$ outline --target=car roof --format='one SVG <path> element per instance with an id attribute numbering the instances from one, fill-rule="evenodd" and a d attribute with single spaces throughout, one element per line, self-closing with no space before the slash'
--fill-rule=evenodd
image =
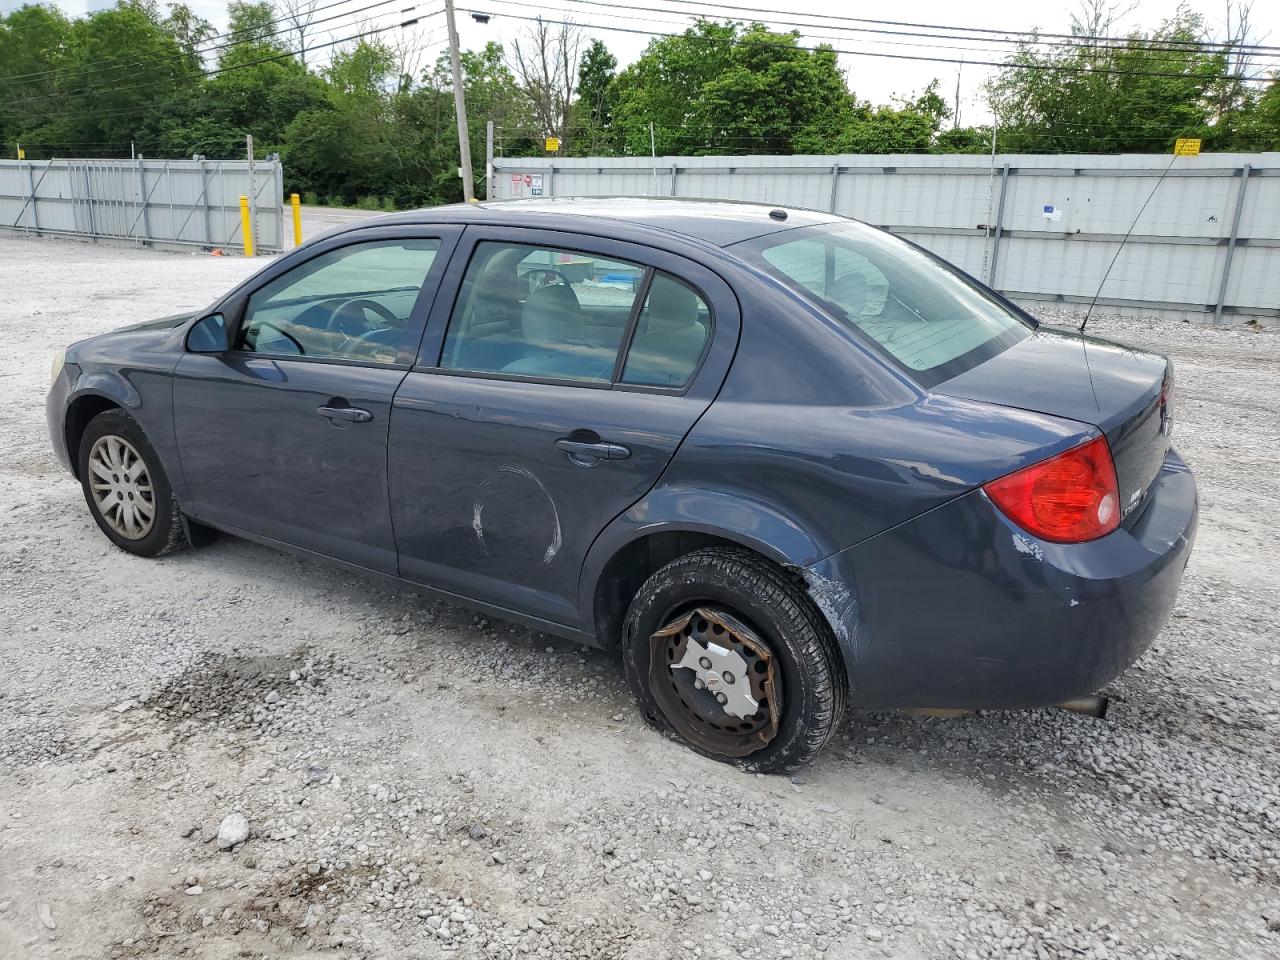
<path id="1" fill-rule="evenodd" d="M 841 217 L 817 211 L 722 200 L 627 197 L 556 197 L 457 204 L 404 212 L 351 224 L 351 229 L 382 224 L 434 222 L 470 223 L 555 229 L 573 218 L 608 223 L 609 234 L 619 239 L 628 239 L 627 233 L 617 225 L 630 224 L 647 233 L 655 229 L 723 246 L 788 229 L 840 221 Z"/>

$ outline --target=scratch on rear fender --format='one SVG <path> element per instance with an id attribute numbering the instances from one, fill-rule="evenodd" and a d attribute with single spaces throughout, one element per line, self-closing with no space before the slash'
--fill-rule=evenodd
<path id="1" fill-rule="evenodd" d="M 842 650 L 849 656 L 855 656 L 862 641 L 859 625 L 860 617 L 858 602 L 854 594 L 844 583 L 824 576 L 811 566 L 798 569 L 808 586 L 810 596 L 831 627 Z"/>
<path id="2" fill-rule="evenodd" d="M 1020 534 L 1015 533 L 1013 536 L 1013 545 L 1017 551 L 1037 561 L 1043 562 L 1044 558 L 1043 552 L 1040 545 Z"/>

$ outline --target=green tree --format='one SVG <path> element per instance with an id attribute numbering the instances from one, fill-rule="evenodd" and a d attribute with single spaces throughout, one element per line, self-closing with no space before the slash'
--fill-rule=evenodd
<path id="1" fill-rule="evenodd" d="M 1280 73 L 1276 73 L 1266 89 L 1250 107 L 1242 125 L 1242 134 L 1252 145 L 1251 149 L 1273 151 L 1280 151 Z"/>
<path id="2" fill-rule="evenodd" d="M 999 124 L 998 147 L 1010 152 L 1165 152 L 1178 137 L 1195 136 L 1213 138 L 1209 94 L 1225 75 L 1226 59 L 1222 54 L 1205 52 L 1190 43 L 1205 37 L 1203 18 L 1181 7 L 1172 19 L 1166 21 L 1148 37 L 1135 32 L 1117 44 L 1100 44 L 1087 38 L 1047 54 L 1025 44 L 1012 59 L 1025 69 L 1006 69 L 988 85 L 989 100 Z"/>
<path id="3" fill-rule="evenodd" d="M 201 66 L 201 45 L 215 35 L 214 28 L 209 21 L 199 16 L 185 3 L 174 3 L 169 5 L 169 13 L 163 22 L 164 28 L 177 42 L 186 55 L 191 66 L 198 70 Z"/>
<path id="4" fill-rule="evenodd" d="M 230 42 L 234 45 L 277 45 L 274 35 L 279 31 L 273 6 L 268 0 L 231 0 L 227 5 L 229 24 Z M 278 45 L 285 50 L 282 43 Z"/>
<path id="5" fill-rule="evenodd" d="M 47 145 L 32 141 L 46 139 L 51 105 L 57 103 L 60 73 L 70 62 L 71 23 L 56 7 L 27 5 L 0 17 L 0 138 L 4 143 L 3 156 L 13 157 L 14 141 L 22 141 L 32 157 L 49 155 Z"/>
<path id="6" fill-rule="evenodd" d="M 573 152 L 579 155 L 589 155 L 602 151 L 612 153 L 614 148 L 612 129 L 615 94 L 616 58 L 600 39 L 593 39 L 582 56 L 579 66 L 577 81 L 577 98 L 572 117 L 577 132 L 572 141 Z"/>
<path id="7" fill-rule="evenodd" d="M 852 102 L 833 50 L 825 46 L 812 51 L 799 48 L 799 33 L 775 34 L 762 25 L 701 20 L 678 36 L 654 39 L 639 59 L 616 77 L 617 104 L 613 115 L 625 150 L 632 153 L 649 153 L 649 123 L 653 123 L 659 153 L 783 153 L 820 151 L 837 138 Z"/>
<path id="8" fill-rule="evenodd" d="M 71 23 L 64 66 L 56 78 L 57 100 L 44 103 L 45 119 L 40 131 L 55 145 L 66 145 L 74 155 L 128 155 L 129 145 L 157 103 L 166 96 L 197 87 L 201 77 L 200 69 L 167 27 L 154 4 L 122 0 L 116 8 L 97 12 Z"/>

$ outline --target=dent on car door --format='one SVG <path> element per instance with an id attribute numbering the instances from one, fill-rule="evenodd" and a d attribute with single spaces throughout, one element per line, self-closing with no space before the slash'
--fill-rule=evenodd
<path id="1" fill-rule="evenodd" d="M 722 382 L 738 335 L 737 303 L 726 284 L 706 268 L 669 253 L 612 241 L 547 231 L 471 227 L 457 258 L 468 263 L 445 284 L 431 318 L 418 365 L 406 376 L 393 404 L 389 460 L 391 503 L 402 576 L 559 624 L 578 627 L 577 586 L 585 553 L 602 528 L 649 491 Z"/>
<path id="2" fill-rule="evenodd" d="M 190 497 L 184 508 L 196 518 L 391 574 L 397 569 L 386 486 L 386 444 L 392 399 L 420 339 L 424 321 L 458 231 L 449 230 L 372 232 L 323 244 L 304 262 L 285 265 L 241 299 L 244 305 L 231 319 L 230 350 L 196 353 L 192 342 L 174 374 L 174 411 L 181 461 Z"/>

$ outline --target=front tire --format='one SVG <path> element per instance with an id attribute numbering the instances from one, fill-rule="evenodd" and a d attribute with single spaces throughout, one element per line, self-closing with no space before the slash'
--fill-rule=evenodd
<path id="1" fill-rule="evenodd" d="M 184 546 L 187 542 L 178 505 L 167 477 L 153 448 L 136 422 L 121 410 L 108 410 L 93 418 L 86 427 L 78 450 L 78 470 L 84 495 L 90 511 L 102 532 L 119 548 L 136 555 L 150 558 L 162 556 Z"/>
<path id="2" fill-rule="evenodd" d="M 709 546 L 676 559 L 651 575 L 632 600 L 623 628 L 623 661 L 632 692 L 648 722 L 704 755 L 755 772 L 780 772 L 811 761 L 838 727 L 845 703 L 847 686 L 845 670 L 830 628 L 799 582 L 765 559 L 743 548 Z"/>

